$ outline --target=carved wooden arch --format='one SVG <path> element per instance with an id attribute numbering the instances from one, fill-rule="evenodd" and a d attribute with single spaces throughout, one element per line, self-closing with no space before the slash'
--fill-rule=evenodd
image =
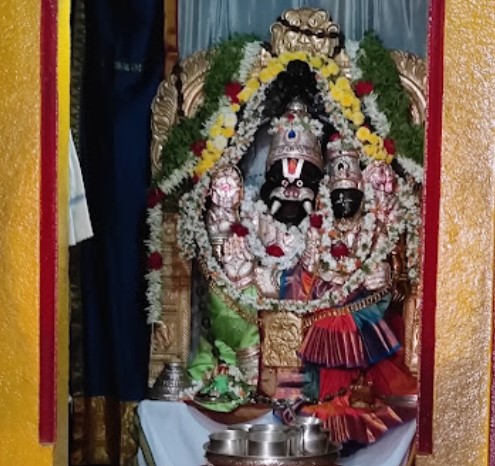
<path id="1" fill-rule="evenodd" d="M 164 307 L 162 318 L 168 339 L 167 344 L 160 343 L 154 338 L 152 342 L 149 383 L 152 384 L 167 361 L 181 361 L 187 364 L 190 335 L 190 296 L 191 290 L 187 283 L 190 278 L 190 265 L 180 259 L 175 239 L 176 214 L 164 214 L 164 263 L 174 265 L 175 273 L 164 278 Z M 160 85 L 152 104 L 151 128 L 152 132 L 151 149 L 152 172 L 160 169 L 162 151 L 170 129 L 177 121 L 181 114 L 187 117 L 193 116 L 204 100 L 203 87 L 209 66 L 208 51 L 199 51 L 180 61 L 177 73 L 170 74 Z M 294 51 L 301 50 L 313 53 L 324 51 L 333 56 L 342 68 L 345 75 L 350 76 L 349 59 L 344 50 L 337 50 L 333 36 L 340 31 L 339 26 L 331 21 L 329 14 L 323 10 L 307 8 L 288 10 L 283 13 L 280 21 L 271 26 L 273 53 L 278 54 L 284 51 Z M 426 100 L 425 93 L 427 74 L 425 61 L 412 53 L 399 51 L 391 51 L 391 55 L 397 67 L 402 85 L 411 98 L 411 113 L 414 124 L 424 123 L 426 116 Z M 259 66 L 271 55 L 264 50 L 254 67 Z M 308 32 L 317 34 L 312 42 L 306 38 Z"/>

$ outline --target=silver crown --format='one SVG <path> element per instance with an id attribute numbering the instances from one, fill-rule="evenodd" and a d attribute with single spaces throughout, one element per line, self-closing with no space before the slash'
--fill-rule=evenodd
<path id="1" fill-rule="evenodd" d="M 355 150 L 343 150 L 339 151 L 333 150 L 327 150 L 327 168 L 330 179 L 330 189 L 354 189 L 363 190 L 363 181 L 361 169 L 359 164 L 360 156 L 359 151 Z"/>
<path id="2" fill-rule="evenodd" d="M 290 159 L 294 159 L 303 160 L 311 163 L 323 171 L 324 164 L 318 139 L 321 135 L 321 123 L 314 119 L 307 113 L 306 106 L 300 100 L 295 100 L 289 105 L 285 114 L 280 118 L 274 120 L 270 133 L 273 135 L 271 143 L 270 152 L 267 159 L 267 169 L 279 160 Z"/>

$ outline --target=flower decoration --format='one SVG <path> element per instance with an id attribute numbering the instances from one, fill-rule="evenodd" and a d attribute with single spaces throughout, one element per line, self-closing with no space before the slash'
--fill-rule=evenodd
<path id="1" fill-rule="evenodd" d="M 349 255 L 349 251 L 348 247 L 342 242 L 340 241 L 336 243 L 331 245 L 330 250 L 331 255 L 337 260 L 341 259 L 343 257 L 348 257 Z"/>
<path id="2" fill-rule="evenodd" d="M 158 188 L 157 188 L 150 190 L 149 195 L 148 193 L 147 204 L 148 208 L 152 208 L 160 204 L 165 197 L 165 193 Z"/>
<path id="3" fill-rule="evenodd" d="M 236 235 L 240 237 L 244 237 L 248 235 L 249 231 L 245 226 L 239 223 L 234 223 L 231 227 L 231 232 Z"/>
<path id="4" fill-rule="evenodd" d="M 379 106 L 381 85 L 380 77 L 360 70 L 363 55 L 372 60 L 372 48 L 360 51 L 360 45 L 349 51 L 351 79 L 342 75 L 338 64 L 329 57 L 301 52 L 287 52 L 270 58 L 261 69 L 255 67 L 262 49 L 261 43 L 248 41 L 241 47 L 236 42 L 238 62 L 237 70 L 229 77 L 223 76 L 216 95 L 208 94 L 208 110 L 196 112 L 203 119 L 191 126 L 193 136 L 185 138 L 182 131 L 168 138 L 164 161 L 167 166 L 154 181 L 158 188 L 148 194 L 148 213 L 147 222 L 150 228 L 150 238 L 147 242 L 148 322 L 158 321 L 161 313 L 161 287 L 163 210 L 161 204 L 165 196 L 178 190 L 189 177 L 195 186 L 181 198 L 181 216 L 178 241 L 185 258 L 192 258 L 199 251 L 206 260 L 208 269 L 217 276 L 228 294 L 241 304 L 265 309 L 276 308 L 278 304 L 272 300 L 257 302 L 259 298 L 235 289 L 224 278 L 222 269 L 213 256 L 202 215 L 209 187 L 209 172 L 219 163 L 238 163 L 247 148 L 252 142 L 262 119 L 266 93 L 271 83 L 295 61 L 306 62 L 315 78 L 318 96 L 335 131 L 330 137 L 329 147 L 336 150 L 348 149 L 359 150 L 363 155 L 362 162 L 367 165 L 369 158 L 390 163 L 395 155 L 408 173 L 413 173 L 415 180 L 421 180 L 421 167 L 408 159 L 395 142 L 405 139 L 391 132 L 390 115 Z M 340 273 L 350 273 L 351 277 L 343 288 L 335 290 L 325 302 L 321 301 L 318 305 L 330 305 L 345 297 L 363 282 L 368 267 L 386 256 L 396 242 L 399 234 L 406 232 L 408 248 L 407 255 L 409 276 L 417 281 L 417 251 L 420 207 L 407 183 L 401 182 L 398 191 L 400 214 L 404 220 L 386 234 L 381 236 L 376 244 L 369 240 L 374 227 L 373 196 L 365 193 L 366 218 L 357 253 L 339 240 L 339 236 L 321 235 L 328 252 L 322 259 L 324 268 Z M 332 212 L 330 206 L 318 206 L 316 212 L 299 227 L 294 248 L 287 248 L 284 243 L 266 245 L 256 241 L 255 228 L 241 213 L 242 223 L 232 224 L 231 233 L 246 238 L 246 242 L 260 264 L 285 270 L 298 261 L 304 249 L 306 231 L 311 227 L 319 234 L 323 231 L 333 232 L 329 228 Z M 305 313 L 314 304 L 286 304 L 296 312 Z M 302 123 L 289 115 L 282 124 L 289 126 Z M 226 57 L 232 48 L 226 43 L 221 48 Z M 212 81 L 218 80 L 212 75 L 207 78 Z M 394 125 L 395 131 L 405 125 Z M 170 157 L 174 164 L 167 164 Z M 242 119 L 238 118 L 242 107 Z"/>
<path id="5" fill-rule="evenodd" d="M 396 153 L 396 149 L 395 142 L 392 138 L 385 138 L 383 142 L 384 147 L 388 154 L 393 155 Z"/>
<path id="6" fill-rule="evenodd" d="M 148 257 L 147 264 L 148 269 L 153 270 L 159 270 L 162 268 L 163 264 L 163 259 L 160 253 L 156 252 L 152 252 Z"/>
<path id="7" fill-rule="evenodd" d="M 203 151 L 206 147 L 206 140 L 202 139 L 201 139 L 192 143 L 190 146 L 191 151 L 193 152 L 195 156 L 200 157 L 201 157 Z"/>
<path id="8" fill-rule="evenodd" d="M 285 254 L 282 248 L 276 244 L 272 244 L 266 247 L 266 253 L 271 256 L 276 257 L 281 257 Z"/>
<path id="9" fill-rule="evenodd" d="M 322 215 L 316 214 L 312 214 L 310 217 L 310 223 L 311 227 L 318 229 L 320 229 L 323 223 L 323 219 Z"/>
<path id="10" fill-rule="evenodd" d="M 370 94 L 374 89 L 373 83 L 370 81 L 357 81 L 354 86 L 355 92 L 355 94 L 359 97 L 363 97 Z"/>
<path id="11" fill-rule="evenodd" d="M 241 91 L 243 87 L 241 83 L 237 82 L 229 82 L 225 87 L 225 94 L 228 98 L 231 103 L 234 104 L 239 104 L 239 100 L 238 95 Z"/>

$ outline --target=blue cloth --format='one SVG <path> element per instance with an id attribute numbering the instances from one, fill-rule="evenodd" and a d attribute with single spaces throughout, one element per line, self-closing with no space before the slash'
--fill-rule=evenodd
<path id="1" fill-rule="evenodd" d="M 334 20 L 338 23 L 348 39 L 359 40 L 367 30 L 374 30 L 387 48 L 411 51 L 425 58 L 428 20 L 428 0 L 264 0 L 260 9 L 260 0 L 179 0 L 179 48 L 180 56 L 185 57 L 195 51 L 207 48 L 219 40 L 235 33 L 253 33 L 264 39 L 268 39 L 270 26 L 283 11 L 290 8 L 307 7 L 322 8 L 329 12 Z"/>
<path id="2" fill-rule="evenodd" d="M 352 314 L 354 320 L 359 331 L 365 347 L 369 364 L 374 364 L 393 355 L 401 348 L 399 343 L 388 326 L 383 320 L 384 315 L 390 304 L 391 300 L 391 293 L 380 301 Z"/>
<path id="3" fill-rule="evenodd" d="M 150 105 L 162 76 L 163 64 L 163 0 L 128 0 L 121 2 L 106 0 L 86 0 L 86 46 L 81 97 L 81 131 L 80 138 L 81 166 L 86 186 L 86 191 L 95 237 L 81 245 L 81 285 L 84 326 L 85 396 L 112 396 L 124 401 L 143 399 L 146 390 L 149 347 L 149 331 L 145 317 L 144 252 L 146 190 L 149 183 Z"/>

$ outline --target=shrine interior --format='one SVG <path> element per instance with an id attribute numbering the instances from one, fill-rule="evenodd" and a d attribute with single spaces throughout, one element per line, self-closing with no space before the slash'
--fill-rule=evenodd
<path id="1" fill-rule="evenodd" d="M 495 102 L 476 93 L 492 84 L 485 34 L 471 44 L 477 64 L 469 64 L 459 38 L 485 28 L 488 16 L 467 7 L 475 21 L 460 21 L 455 5 L 443 0 L 188 0 L 44 0 L 31 43 L 39 54 L 31 67 L 41 79 L 29 94 L 41 117 L 32 124 L 30 144 L 40 149 L 40 164 L 32 164 L 31 210 L 16 217 L 34 221 L 38 249 L 32 251 L 35 278 L 25 295 L 22 320 L 35 322 L 26 335 L 26 362 L 7 367 L 0 388 L 13 446 L 23 443 L 23 432 L 11 426 L 19 398 L 29 400 L 20 411 L 39 450 L 31 459 L 13 460 L 19 453 L 5 453 L 8 464 L 91 466 L 365 466 L 495 465 L 494 390 L 492 386 L 495 208 L 493 166 L 488 135 L 479 143 L 486 155 L 461 157 L 478 133 L 489 134 Z M 24 388 L 13 398 L 3 381 L 19 380 Z M 20 233 L 10 254 L 27 244 Z M 5 157 L 6 188 L 15 169 L 10 170 Z M 13 347 L 0 326 L 4 347 Z"/>
<path id="2" fill-rule="evenodd" d="M 263 465 L 274 456 L 283 464 L 321 464 L 397 466 L 414 463 L 418 391 L 418 340 L 420 304 L 422 195 L 428 3 L 424 0 L 379 6 L 378 2 L 272 2 L 263 15 L 257 15 L 256 2 L 178 2 L 176 16 L 168 2 L 148 1 L 141 8 L 76 1 L 73 10 L 72 93 L 72 133 L 84 183 L 93 236 L 71 250 L 71 394 L 73 406 L 71 446 L 72 464 L 136 462 L 141 465 L 229 464 L 234 456 Z"/>

